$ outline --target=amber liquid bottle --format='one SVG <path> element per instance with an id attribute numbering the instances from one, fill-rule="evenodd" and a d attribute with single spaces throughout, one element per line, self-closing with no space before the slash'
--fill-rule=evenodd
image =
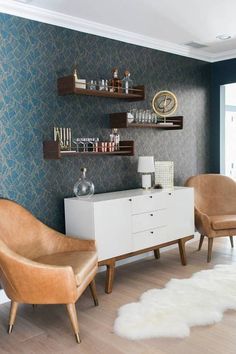
<path id="1" fill-rule="evenodd" d="M 111 92 L 122 93 L 122 79 L 121 81 L 118 77 L 118 70 L 119 69 L 115 68 L 112 70 L 112 74 L 113 78 L 110 81 L 109 87 L 110 91 Z"/>

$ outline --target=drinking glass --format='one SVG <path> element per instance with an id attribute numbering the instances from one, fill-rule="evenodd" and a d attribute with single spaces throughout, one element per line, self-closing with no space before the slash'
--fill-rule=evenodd
<path id="1" fill-rule="evenodd" d="M 76 152 L 79 152 L 79 147 L 81 140 L 80 138 L 76 138 L 72 140 L 74 141 L 73 142 L 76 146 Z"/>

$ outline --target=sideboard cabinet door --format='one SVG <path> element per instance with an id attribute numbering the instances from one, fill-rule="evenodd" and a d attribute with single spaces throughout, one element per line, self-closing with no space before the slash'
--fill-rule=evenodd
<path id="1" fill-rule="evenodd" d="M 183 189 L 175 190 L 171 195 L 169 207 L 169 221 L 168 226 L 170 239 L 175 239 L 191 235 L 194 233 L 194 194 L 192 188 L 187 188 Z"/>
<path id="2" fill-rule="evenodd" d="M 65 199 L 66 234 L 84 239 L 95 239 L 98 251 L 98 257 L 100 261 L 127 253 L 132 252 L 133 248 L 132 233 L 131 204 L 131 199 L 127 198 L 106 200 L 104 201 L 94 202 L 90 200 L 85 200 L 73 198 Z"/>
<path id="3" fill-rule="evenodd" d="M 121 255 L 132 251 L 133 247 L 133 244 L 131 232 L 132 227 L 131 214 L 131 202 L 126 198 L 124 199 L 119 199 L 100 202 L 94 204 L 94 215 L 95 237 L 97 244 L 99 256 L 99 261 Z"/>

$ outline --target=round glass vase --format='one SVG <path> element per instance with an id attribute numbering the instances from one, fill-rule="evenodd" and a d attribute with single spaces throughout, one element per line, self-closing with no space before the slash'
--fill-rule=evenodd
<path id="1" fill-rule="evenodd" d="M 94 184 L 89 180 L 86 177 L 86 173 L 87 169 L 85 168 L 81 168 L 82 175 L 81 176 L 77 182 L 75 184 L 73 189 L 74 193 L 77 198 L 83 198 L 83 199 L 91 197 L 94 193 L 95 187 L 94 189 Z"/>

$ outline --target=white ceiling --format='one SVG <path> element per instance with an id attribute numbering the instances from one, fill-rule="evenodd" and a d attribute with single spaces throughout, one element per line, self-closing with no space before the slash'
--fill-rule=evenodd
<path id="1" fill-rule="evenodd" d="M 53 24 L 128 42 L 149 47 L 213 62 L 220 60 L 236 57 L 236 23 L 235 19 L 236 9 L 236 0 L 170 0 L 166 1 L 154 0 L 50 0 L 0 0 L 0 11 Z M 183 45 L 191 40 L 208 46 L 200 49 L 192 49 Z M 222 34 L 229 34 L 232 38 L 225 41 L 221 41 L 215 37 Z"/>

